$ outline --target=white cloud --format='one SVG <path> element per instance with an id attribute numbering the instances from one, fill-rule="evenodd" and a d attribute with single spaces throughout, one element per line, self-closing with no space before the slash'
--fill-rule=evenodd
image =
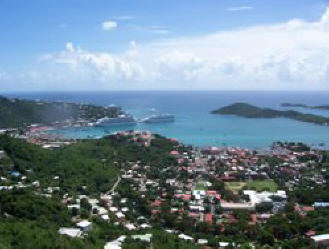
<path id="1" fill-rule="evenodd" d="M 74 52 L 74 48 L 72 43 L 71 42 L 67 42 L 66 45 L 66 50 L 71 51 L 69 52 Z"/>
<path id="2" fill-rule="evenodd" d="M 234 6 L 236 7 L 231 7 L 227 8 L 227 11 L 235 12 L 236 11 L 242 11 L 251 10 L 254 8 L 250 6 Z"/>
<path id="3" fill-rule="evenodd" d="M 63 81 L 75 83 L 94 82 L 94 88 L 101 87 L 109 89 L 119 88 L 162 89 L 241 89 L 284 90 L 329 89 L 329 8 L 317 22 L 307 22 L 303 20 L 295 19 L 285 23 L 254 26 L 236 30 L 222 31 L 204 36 L 170 39 L 144 44 L 131 43 L 130 47 L 123 53 L 97 52 L 76 48 L 70 43 L 66 44 L 66 49 L 58 53 L 45 55 L 42 60 L 50 62 L 54 71 L 62 70 L 61 74 L 53 72 L 54 75 L 61 75 Z"/>
<path id="4" fill-rule="evenodd" d="M 118 26 L 117 22 L 113 21 L 106 21 L 102 23 L 102 29 L 106 31 L 108 31 L 116 29 Z"/>

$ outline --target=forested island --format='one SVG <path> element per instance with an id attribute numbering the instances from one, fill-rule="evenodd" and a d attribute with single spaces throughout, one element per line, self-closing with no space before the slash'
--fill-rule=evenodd
<path id="1" fill-rule="evenodd" d="M 262 108 L 245 103 L 235 103 L 230 105 L 229 105 L 213 111 L 211 112 L 212 114 L 231 115 L 235 115 L 248 118 L 287 118 L 299 121 L 322 125 L 328 126 L 329 122 L 329 118 L 323 116 L 311 114 L 307 114 L 292 110 L 283 111 L 279 110 L 276 110 L 268 108 Z"/>
<path id="2" fill-rule="evenodd" d="M 286 102 L 281 104 L 282 107 L 299 107 L 303 108 L 314 109 L 329 110 L 329 105 L 323 105 L 315 106 L 311 106 L 303 104 L 295 103 L 290 103 Z"/>
<path id="3" fill-rule="evenodd" d="M 10 99 L 0 96 L 0 128 L 11 128 L 24 127 L 34 123 L 51 124 L 57 122 L 62 122 L 66 120 L 76 121 L 79 120 L 84 120 L 92 122 L 98 119 L 106 116 L 109 117 L 115 117 L 123 112 L 117 107 L 105 107 L 86 104 L 70 103 L 64 102 L 39 101 L 15 99 Z"/>

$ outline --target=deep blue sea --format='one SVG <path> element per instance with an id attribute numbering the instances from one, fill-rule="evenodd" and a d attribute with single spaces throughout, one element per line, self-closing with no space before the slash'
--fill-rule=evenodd
<path id="1" fill-rule="evenodd" d="M 46 92 L 24 93 L 8 93 L 2 94 L 11 97 L 16 97 L 30 99 L 35 99 L 77 102 L 108 106 L 112 104 L 122 107 L 124 111 L 133 115 L 137 118 L 142 118 L 154 114 L 167 113 L 174 114 L 176 118 L 175 123 L 159 124 L 144 124 L 140 123 L 135 126 L 106 128 L 93 127 L 89 128 L 74 128 L 57 131 L 67 137 L 82 138 L 90 136 L 99 137 L 112 132 L 129 129 L 146 130 L 172 138 L 176 138 L 185 143 L 197 146 L 238 146 L 252 148 L 261 148 L 269 146 L 273 141 L 300 141 L 315 145 L 322 143 L 329 146 L 329 127 L 321 126 L 282 118 L 270 119 L 250 119 L 233 116 L 211 115 L 210 111 L 235 102 L 247 102 L 262 107 L 269 107 L 279 109 L 285 109 L 279 106 L 281 102 L 301 103 L 311 105 L 329 105 L 329 92 L 258 92 L 200 91 L 120 91 L 116 92 Z M 311 110 L 300 108 L 293 109 L 308 113 L 314 113 L 329 117 L 329 111 Z"/>

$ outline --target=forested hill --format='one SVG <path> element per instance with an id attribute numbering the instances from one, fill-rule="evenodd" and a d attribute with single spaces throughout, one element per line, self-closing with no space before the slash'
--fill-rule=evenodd
<path id="1" fill-rule="evenodd" d="M 85 198 L 79 209 L 68 209 L 62 202 L 64 194 L 75 198 L 81 194 L 94 198 L 99 198 L 100 194 L 109 190 L 117 179 L 120 171 L 132 168 L 130 162 L 140 162 L 144 165 L 148 165 L 150 172 L 160 174 L 160 170 L 176 163 L 176 160 L 168 154 L 177 144 L 159 136 L 155 135 L 149 147 L 143 147 L 130 142 L 128 137 L 122 137 L 114 135 L 97 140 L 80 140 L 73 144 L 54 150 L 47 150 L 23 140 L 6 135 L 0 135 L 0 150 L 5 151 L 6 156 L 0 159 L 0 172 L 2 189 L 0 193 L 0 248 L 23 249 L 97 249 L 104 248 L 105 243 L 113 240 L 122 235 L 136 234 L 137 231 L 129 231 L 121 225 L 115 225 L 116 217 L 110 213 L 111 221 L 104 221 L 94 215 L 90 205 Z M 190 249 L 199 249 L 199 247 L 178 240 L 177 236 L 167 233 L 160 229 L 152 229 L 145 233 L 153 233 L 152 248 L 157 249 L 169 249 L 173 248 Z M 80 239 L 58 234 L 59 227 L 77 227 L 72 218 L 78 216 L 84 219 L 89 219 L 92 223 L 92 230 Z M 127 240 L 122 249 L 137 249 L 148 248 L 141 241 Z M 130 191 L 131 196 L 136 198 L 136 205 L 141 206 L 145 204 L 134 191 Z M 20 182 L 23 187 L 4 190 L 5 186 L 16 186 Z M 12 176 L 11 172 L 19 172 L 19 177 Z M 132 213 L 137 216 L 146 214 Z"/>
<path id="2" fill-rule="evenodd" d="M 0 128 L 11 128 L 22 127 L 34 123 L 42 123 L 47 124 L 68 119 L 77 120 L 82 119 L 94 121 L 105 116 L 110 117 L 114 117 L 121 113 L 121 109 L 117 107 L 106 107 L 84 104 L 60 102 L 54 102 L 38 101 L 14 99 L 10 99 L 0 96 Z"/>
<path id="3" fill-rule="evenodd" d="M 141 147 L 129 142 L 123 137 L 109 136 L 102 139 L 81 140 L 76 143 L 57 150 L 46 150 L 37 145 L 27 143 L 23 140 L 3 135 L 0 138 L 0 149 L 5 151 L 14 164 L 6 169 L 0 166 L 3 172 L 8 172 L 15 170 L 25 175 L 28 170 L 32 170 L 33 174 L 29 176 L 34 180 L 38 180 L 42 185 L 51 183 L 54 176 L 59 176 L 60 180 L 59 186 L 63 193 L 78 193 L 82 191 L 81 186 L 86 186 L 89 194 L 98 196 L 100 192 L 104 192 L 109 189 L 116 179 L 121 166 L 130 161 L 139 161 L 157 168 L 174 164 L 173 158 L 168 154 L 175 144 L 159 136 L 152 140 L 152 145 L 149 147 Z"/>
<path id="4" fill-rule="evenodd" d="M 301 112 L 291 110 L 283 111 L 266 108 L 261 108 L 245 103 L 234 103 L 234 104 L 215 110 L 211 112 L 212 114 L 233 115 L 249 118 L 275 118 L 280 117 L 292 119 L 299 121 L 317 124 L 322 125 L 329 125 L 329 118 L 317 115 L 301 113 Z"/>

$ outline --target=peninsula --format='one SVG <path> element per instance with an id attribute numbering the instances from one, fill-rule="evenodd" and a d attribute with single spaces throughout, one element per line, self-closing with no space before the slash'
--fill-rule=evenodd
<path id="1" fill-rule="evenodd" d="M 33 100 L 10 99 L 0 96 L 0 128 L 11 128 L 24 127 L 36 123 L 49 124 L 67 121 L 75 122 L 78 121 L 95 122 L 97 119 L 105 117 L 116 117 L 123 113 L 119 107 L 105 107 L 87 104 L 72 103 L 66 102 L 41 101 Z"/>
<path id="2" fill-rule="evenodd" d="M 310 114 L 306 114 L 296 111 L 291 110 L 283 111 L 266 108 L 262 108 L 245 103 L 236 103 L 229 105 L 213 111 L 210 113 L 214 114 L 231 115 L 235 115 L 248 118 L 281 118 L 279 117 L 293 119 L 299 121 L 317 124 L 319 125 L 323 125 L 327 126 L 329 123 L 329 118 L 317 115 Z"/>

